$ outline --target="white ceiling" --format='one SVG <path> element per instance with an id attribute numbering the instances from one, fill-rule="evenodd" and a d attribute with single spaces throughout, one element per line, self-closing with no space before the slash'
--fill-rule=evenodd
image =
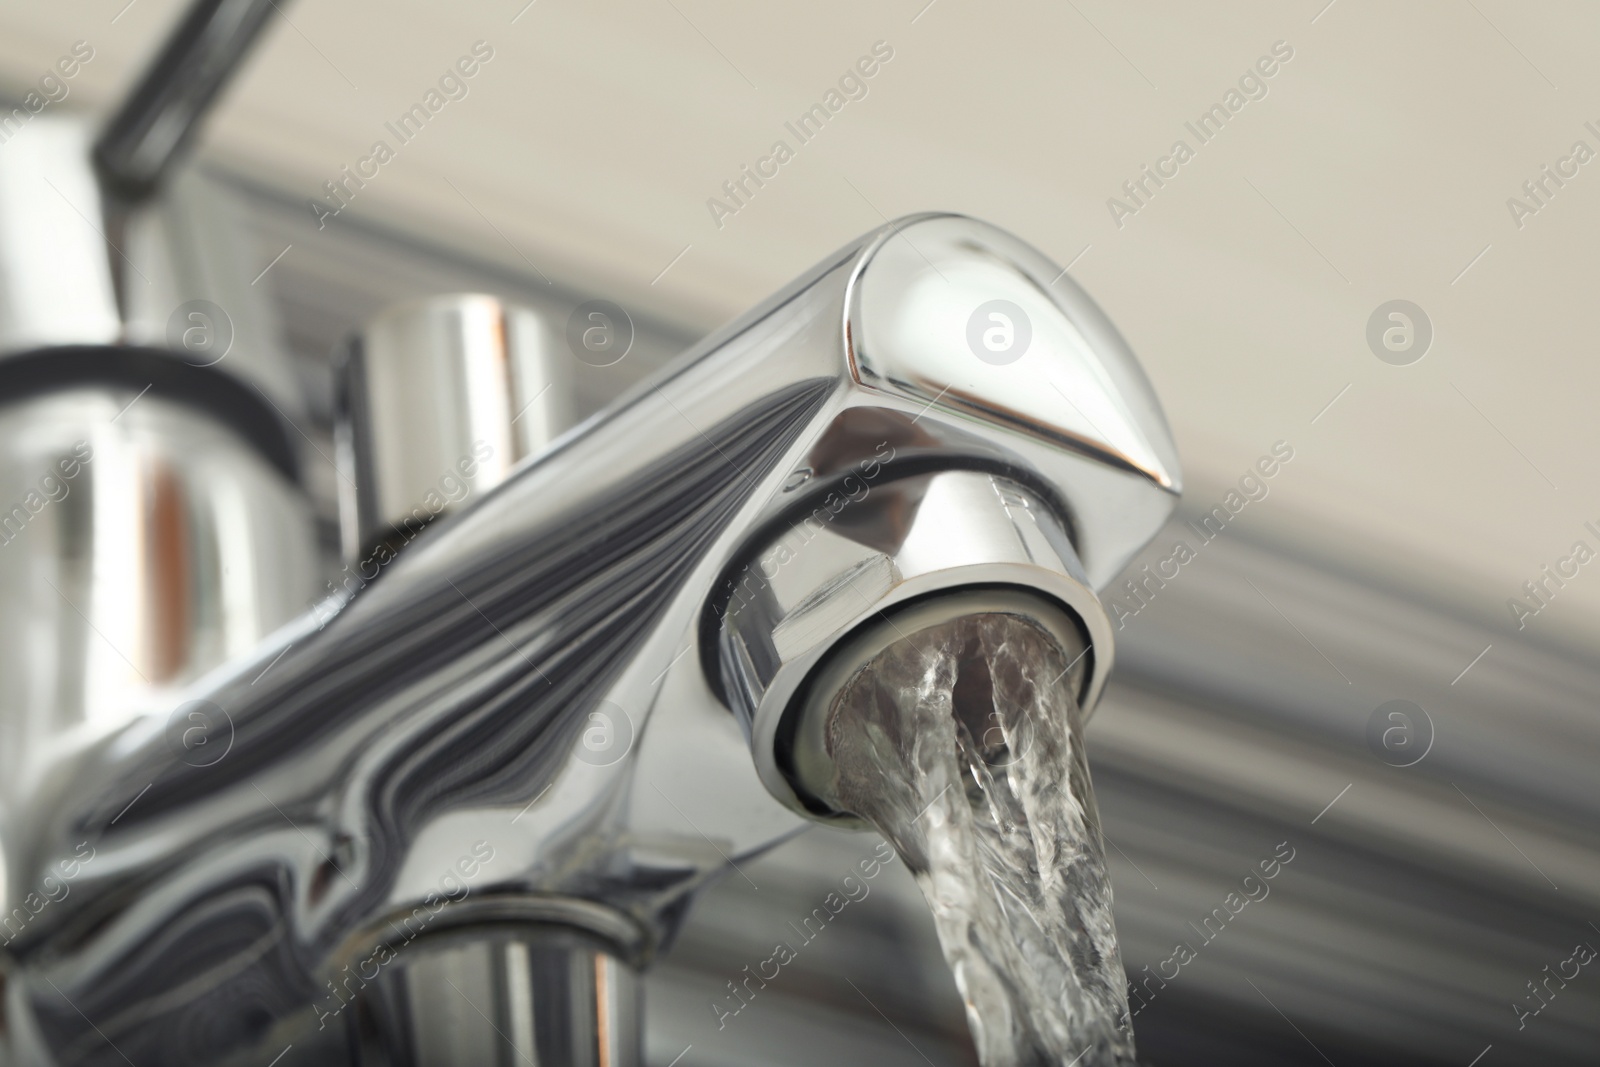
<path id="1" fill-rule="evenodd" d="M 361 193 L 350 210 L 526 271 L 525 259 L 555 279 L 703 328 L 738 311 L 881 219 L 930 208 L 968 212 L 1012 229 L 1066 264 L 1118 323 L 1144 361 L 1174 424 L 1195 505 L 1203 508 L 1277 440 L 1291 441 L 1297 456 L 1237 521 L 1455 599 L 1463 611 L 1504 620 L 1504 639 L 1600 639 L 1600 561 L 1588 567 L 1519 635 L 1503 602 L 1581 538 L 1600 549 L 1584 520 L 1600 525 L 1590 295 L 1600 208 L 1600 162 L 1585 167 L 1519 230 L 1505 200 L 1581 138 L 1600 151 L 1600 76 L 1592 61 L 1600 9 L 1576 2 L 1241 2 L 1225 5 L 937 1 L 739 5 L 715 0 L 462 0 L 452 3 L 302 0 L 289 5 L 208 126 L 206 154 L 297 196 L 310 197 L 369 148 L 478 39 L 491 43 L 495 57 Z M 96 48 L 67 104 L 103 105 L 128 83 L 183 5 L 169 0 L 86 0 L 68 5 L 0 1 L 0 83 L 21 90 L 80 38 Z M 1186 130 L 1280 39 L 1295 51 L 1253 100 L 1120 230 L 1106 201 Z M 1430 353 L 1408 368 L 1380 363 L 1363 340 L 1368 315 L 1393 297 L 1420 303 L 1437 331 Z M 813 142 L 801 146 L 785 129 L 880 39 L 894 55 Z M 796 157 L 719 230 L 705 201 L 782 137 Z"/>

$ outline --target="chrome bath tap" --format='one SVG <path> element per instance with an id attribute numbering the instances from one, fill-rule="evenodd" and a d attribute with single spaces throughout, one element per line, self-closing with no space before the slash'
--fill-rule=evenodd
<path id="1" fill-rule="evenodd" d="M 1167 518 L 1179 490 L 1175 451 L 1151 389 L 1115 328 L 1085 294 L 1043 255 L 998 229 L 956 215 L 924 215 L 894 223 L 853 243 L 579 427 L 556 406 L 540 409 L 547 447 L 512 425 L 537 388 L 537 337 L 501 329 L 487 349 L 435 350 L 441 381 L 459 385 L 459 418 L 443 388 L 401 475 L 379 446 L 404 411 L 373 404 L 407 363 L 378 330 L 345 357 L 343 460 L 350 484 L 348 553 L 378 563 L 244 655 L 108 731 L 64 734 L 45 749 L 4 819 L 6 913 L 50 895 L 5 945 L 5 1029 L 15 1063 L 253 1063 L 292 1042 L 303 1056 L 358 1063 L 638 1063 L 638 972 L 665 948 L 699 888 L 828 813 L 796 786 L 785 719 L 853 634 L 897 605 L 1020 590 L 1073 621 L 1084 651 L 1071 683 L 1092 707 L 1111 666 L 1111 627 L 1096 595 Z M 406 490 L 452 475 L 486 488 L 433 516 L 405 506 Z M 502 314 L 482 304 L 451 310 L 457 321 Z"/>
<path id="2" fill-rule="evenodd" d="M 586 1065 L 620 1067 L 640 1062 L 639 972 L 664 951 L 699 889 L 817 820 L 851 824 L 814 789 L 815 747 L 796 718 L 901 610 L 1030 614 L 1077 657 L 1063 679 L 1088 709 L 1111 669 L 1111 627 L 1096 595 L 1169 516 L 1180 490 L 1175 449 L 1149 384 L 1108 319 L 1056 264 L 1003 231 L 957 215 L 918 215 L 868 234 L 579 425 L 569 359 L 540 315 L 477 294 L 422 301 L 379 315 L 337 356 L 337 447 L 342 573 L 325 584 L 299 442 L 305 404 L 249 271 L 241 273 L 224 192 L 173 161 L 269 12 L 270 0 L 198 0 L 125 106 L 95 141 L 76 120 L 41 117 L 1 164 L 0 251 L 0 507 L 0 588 L 7 597 L 0 700 L 0 1064 L 260 1064 L 294 1046 L 296 1063 Z M 577 335 L 599 363 L 616 357 L 605 309 Z M 105 231 L 66 219 L 62 189 Z"/>

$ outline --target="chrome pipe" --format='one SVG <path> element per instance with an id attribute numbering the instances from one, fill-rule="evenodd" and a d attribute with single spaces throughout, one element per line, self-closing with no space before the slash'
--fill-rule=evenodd
<path id="1" fill-rule="evenodd" d="M 288 477 L 246 438 L 213 415 L 201 414 L 164 387 L 105 384 L 57 388 L 16 399 L 30 384 L 23 371 L 47 365 L 64 373 L 89 365 L 99 353 L 92 350 L 79 359 L 60 352 L 0 363 L 0 386 L 14 399 L 0 405 L 0 590 L 8 609 L 0 618 L 0 675 L 8 679 L 0 739 L 0 820 L 25 786 L 35 758 L 69 733 L 107 729 L 151 708 L 170 710 L 176 693 L 217 664 L 249 653 L 271 632 L 300 613 L 311 596 L 316 560 L 308 508 Z M 135 359 L 134 354 L 114 351 L 107 359 Z M 220 409 L 227 392 L 211 393 Z"/>
<path id="2" fill-rule="evenodd" d="M 224 759 L 199 767 L 171 744 L 161 713 L 54 752 L 6 844 L 7 909 L 90 841 L 70 895 L 39 911 L 9 949 L 7 991 L 18 1031 L 56 1060 L 219 1063 L 316 1034 L 320 992 L 367 946 L 399 939 L 395 958 L 508 923 L 566 926 L 630 966 L 644 966 L 666 943 L 697 888 L 806 825 L 768 745 L 803 677 L 864 623 L 915 598 L 993 584 L 1031 588 L 1079 621 L 1092 643 L 1080 692 L 1092 700 L 1110 666 L 1109 629 L 1094 597 L 1171 513 L 1179 487 L 1175 450 L 1149 385 L 1105 315 L 1045 257 L 1003 232 L 959 216 L 922 216 L 891 225 L 849 246 L 382 562 L 387 574 L 332 597 L 249 655 L 196 682 L 183 696 L 225 711 L 231 745 Z"/>
<path id="3" fill-rule="evenodd" d="M 638 1067 L 641 1063 L 641 980 L 636 970 L 598 944 L 561 927 L 520 926 L 508 928 L 473 929 L 459 936 L 433 939 L 396 958 L 392 967 L 371 966 L 375 976 L 352 1005 L 352 1062 L 360 1067 L 452 1067 L 467 1063 L 489 1067 L 560 1065 L 567 1067 Z"/>
<path id="4" fill-rule="evenodd" d="M 345 559 L 356 564 L 379 543 L 411 540 L 427 523 L 506 480 L 519 464 L 540 452 L 576 422 L 569 361 L 555 353 L 553 333 L 539 313 L 484 294 L 451 294 L 408 303 L 380 313 L 340 352 L 336 367 L 342 534 Z"/>
<path id="5" fill-rule="evenodd" d="M 104 180 L 119 196 L 139 201 L 154 191 L 177 162 L 196 133 L 202 119 L 252 48 L 278 5 L 274 0 L 195 0 L 140 79 L 102 131 L 92 153 Z"/>

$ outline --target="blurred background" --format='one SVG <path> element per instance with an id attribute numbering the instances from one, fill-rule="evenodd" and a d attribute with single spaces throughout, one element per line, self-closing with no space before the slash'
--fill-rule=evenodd
<path id="1" fill-rule="evenodd" d="M 627 358 L 608 368 L 574 364 L 581 404 L 591 411 L 851 238 L 911 211 L 958 210 L 1010 229 L 1068 267 L 1132 343 L 1166 408 L 1184 460 L 1185 498 L 1175 519 L 1107 596 L 1120 624 L 1117 673 L 1088 730 L 1129 977 L 1171 976 L 1179 942 L 1193 953 L 1135 1016 L 1142 1057 L 1154 1064 L 1591 1064 L 1600 1041 L 1600 963 L 1545 985 L 1582 944 L 1600 947 L 1600 569 L 1575 549 L 1600 552 L 1592 309 L 1600 199 L 1599 10 L 1581 3 L 1444 2 L 1023 3 L 905 0 L 775 6 L 704 0 L 458 0 L 454 4 L 281 2 L 260 45 L 207 124 L 196 157 L 248 226 L 234 254 L 253 264 L 310 402 L 299 426 L 318 452 L 332 455 L 330 352 L 382 307 L 439 291 L 488 291 L 545 312 L 559 330 L 579 302 L 604 298 L 628 310 L 638 337 Z M 651 1064 L 974 1063 L 961 1007 L 916 888 L 897 865 L 744 1012 L 720 1029 L 710 1003 L 874 849 L 874 839 L 817 828 L 710 891 L 647 987 Z M 0 94 L 19 102 L 68 54 L 82 61 L 48 108 L 100 116 L 118 102 L 183 9 L 175 0 L 0 2 Z M 1203 923 L 1262 859 L 1293 852 L 1270 891 L 1211 936 Z M 391 129 L 466 55 L 478 70 L 408 138 Z M 338 569 L 335 471 L 311 457 L 330 579 Z M 790 128 L 833 90 L 843 102 L 818 132 Z M 394 151 L 359 185 L 345 177 L 382 140 Z M 1165 581 L 1148 577 L 1182 542 L 1193 556 Z M 27 123 L 5 128 L 0 157 L 26 149 Z M 872 77 L 839 84 L 863 56 L 879 59 Z"/>

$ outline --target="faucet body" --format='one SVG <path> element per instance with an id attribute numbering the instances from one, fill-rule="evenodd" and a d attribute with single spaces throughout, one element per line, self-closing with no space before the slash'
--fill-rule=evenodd
<path id="1" fill-rule="evenodd" d="M 1105 315 L 1043 256 L 1003 232 L 959 216 L 923 216 L 891 225 L 849 246 L 520 467 L 502 484 L 380 553 L 376 570 L 164 704 L 104 733 L 79 735 L 54 749 L 6 825 L 6 912 L 73 870 L 69 892 L 38 910 L 6 948 L 6 1012 L 19 1062 L 214 1064 L 319 1041 L 330 1031 L 373 1062 L 423 1062 L 395 1032 L 422 1026 L 430 961 L 475 939 L 494 941 L 493 967 L 521 959 L 523 984 L 500 982 L 497 1004 L 529 984 L 530 930 L 585 946 L 589 1020 L 631 1017 L 614 972 L 641 967 L 665 947 L 697 888 L 808 825 L 774 746 L 784 712 L 831 650 L 888 607 L 952 589 L 1023 586 L 1059 603 L 1082 625 L 1089 647 L 1080 696 L 1091 705 L 1110 667 L 1110 629 L 1095 595 L 1164 522 L 1179 492 L 1175 451 L 1149 386 Z M 988 328 L 1010 329 L 1010 358 L 997 362 Z M 516 1049 L 514 1010 L 495 1030 Z M 629 1063 L 626 1048 L 594 1062 Z"/>

